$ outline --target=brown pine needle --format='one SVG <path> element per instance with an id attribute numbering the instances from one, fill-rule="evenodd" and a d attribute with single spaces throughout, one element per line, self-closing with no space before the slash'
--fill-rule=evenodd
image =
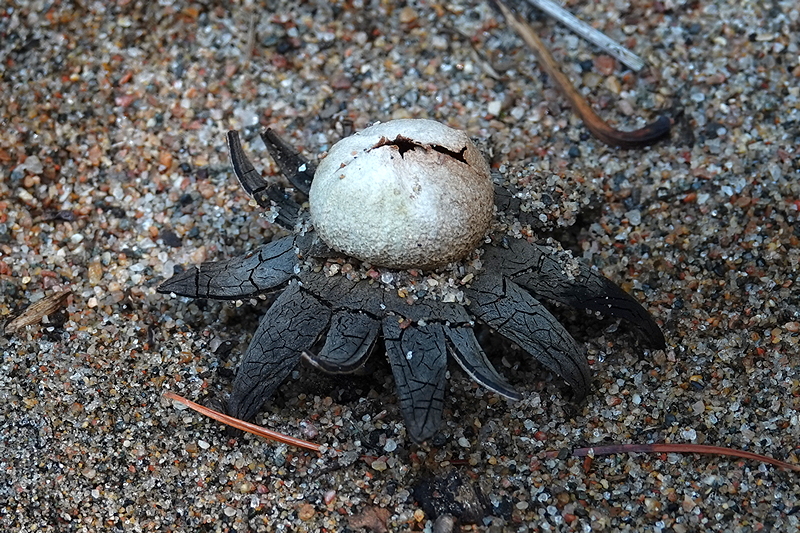
<path id="1" fill-rule="evenodd" d="M 608 455 L 622 453 L 694 453 L 737 457 L 767 463 L 780 468 L 800 473 L 800 465 L 794 465 L 766 456 L 742 450 L 716 446 L 693 444 L 660 444 L 627 444 L 580 448 L 574 449 L 572 455 L 578 457 L 597 455 Z"/>
<path id="2" fill-rule="evenodd" d="M 249 433 L 282 443 L 291 445 L 321 453 L 322 446 L 311 442 L 296 438 L 264 428 L 255 424 L 249 423 L 214 410 L 191 401 L 179 395 L 172 392 L 167 392 L 162 396 L 180 403 L 190 408 L 199 413 L 216 420 L 222 423 Z"/>

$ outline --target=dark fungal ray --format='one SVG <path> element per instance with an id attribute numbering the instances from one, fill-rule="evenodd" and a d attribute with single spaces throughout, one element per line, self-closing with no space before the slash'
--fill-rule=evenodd
<path id="1" fill-rule="evenodd" d="M 626 320 L 641 331 L 648 346 L 662 350 L 666 345 L 664 336 L 654 319 L 638 301 L 600 273 L 584 263 L 563 254 L 558 254 L 549 246 L 529 243 L 524 240 L 509 240 L 507 248 L 487 245 L 484 259 L 487 269 L 499 272 L 516 283 L 530 290 L 537 296 L 577 308 L 586 309 Z"/>
<path id="2" fill-rule="evenodd" d="M 298 363 L 302 352 L 311 348 L 328 327 L 331 315 L 330 311 L 311 294 L 301 290 L 297 282 L 293 282 L 275 301 L 262 318 L 258 328 L 239 366 L 233 385 L 233 391 L 227 403 L 228 414 L 247 421 L 252 420 L 264 402 L 272 396 L 278 386 L 285 380 Z"/>
<path id="3" fill-rule="evenodd" d="M 328 276 L 322 272 L 316 272 L 304 270 L 297 275 L 305 289 L 315 294 L 332 308 L 363 312 L 377 319 L 392 314 L 398 315 L 415 322 L 428 322 L 447 323 L 453 325 L 468 325 L 471 319 L 461 304 L 421 299 L 410 305 L 393 291 L 387 291 L 379 286 L 377 287 L 368 280 L 353 281 L 342 275 Z"/>
<path id="4" fill-rule="evenodd" d="M 199 298 L 222 299 L 238 299 L 252 296 L 281 286 L 293 276 L 298 262 L 298 255 L 308 248 L 313 238 L 311 234 L 303 236 L 288 236 L 262 246 L 245 255 L 225 261 L 203 263 L 198 267 L 193 267 L 172 277 L 160 285 L 157 290 L 161 293 L 174 293 L 178 295 Z"/>
<path id="5" fill-rule="evenodd" d="M 237 132 L 231 129 L 227 136 L 231 162 L 234 172 L 243 188 L 257 203 L 260 207 L 271 210 L 273 201 L 277 209 L 277 217 L 274 221 L 288 229 L 293 229 L 300 218 L 301 206 L 293 199 L 291 194 L 278 185 L 268 182 L 255 169 L 244 152 Z"/>
<path id="6" fill-rule="evenodd" d="M 413 324 L 401 327 L 400 316 L 387 316 L 382 323 L 387 355 L 391 365 L 400 405 L 406 424 L 409 435 L 414 442 L 420 443 L 432 436 L 440 426 L 444 403 L 447 363 L 446 343 L 442 325 L 437 323 L 423 325 Z"/>
<path id="7" fill-rule="evenodd" d="M 306 359 L 313 365 L 325 372 L 333 374 L 340 374 L 351 373 L 359 369 L 365 362 L 371 353 L 381 324 L 372 317 L 357 311 L 342 310 L 334 313 L 331 322 L 325 343 L 318 354 L 304 353 Z"/>
<path id="8" fill-rule="evenodd" d="M 450 351 L 454 358 L 469 376 L 484 387 L 505 397 L 514 400 L 519 400 L 521 396 L 494 367 L 488 359 L 485 353 L 476 339 L 472 328 L 468 326 L 457 326 L 444 329 Z"/>
<path id="9" fill-rule="evenodd" d="M 465 292 L 470 301 L 469 309 L 472 314 L 489 325 L 502 335 L 517 344 L 546 367 L 567 381 L 572 387 L 578 400 L 584 398 L 590 386 L 591 375 L 588 363 L 582 349 L 559 322 L 545 307 L 526 291 L 511 281 L 503 278 L 499 274 L 486 272 L 475 281 Z"/>
<path id="10" fill-rule="evenodd" d="M 284 176 L 288 179 L 291 184 L 304 194 L 308 195 L 313 178 L 317 168 L 307 159 L 298 153 L 292 146 L 287 143 L 276 133 L 270 128 L 268 128 L 261 133 L 261 137 L 267 148 L 271 156 L 275 161 Z"/>

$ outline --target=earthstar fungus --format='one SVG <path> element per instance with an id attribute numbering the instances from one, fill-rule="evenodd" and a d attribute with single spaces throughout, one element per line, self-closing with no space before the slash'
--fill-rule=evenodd
<path id="1" fill-rule="evenodd" d="M 250 421 L 303 357 L 324 372 L 344 374 L 361 368 L 382 334 L 409 436 L 418 443 L 434 435 L 442 420 L 448 353 L 477 383 L 512 400 L 521 396 L 494 368 L 472 332 L 477 319 L 519 346 L 568 383 L 579 400 L 590 390 L 590 370 L 582 348 L 538 299 L 545 299 L 625 319 L 637 327 L 650 347 L 664 348 L 664 337 L 654 319 L 635 299 L 597 272 L 554 246 L 513 238 L 500 231 L 488 232 L 495 204 L 499 213 L 513 208 L 513 194 L 492 183 L 486 163 L 465 134 L 430 120 L 401 120 L 379 124 L 337 143 L 317 168 L 269 129 L 261 137 L 284 175 L 299 193 L 310 194 L 310 217 L 289 192 L 265 180 L 247 159 L 235 130 L 228 133 L 233 168 L 244 189 L 265 209 L 277 210 L 275 221 L 294 232 L 228 261 L 204 263 L 173 276 L 157 290 L 195 298 L 242 299 L 284 288 L 265 314 L 239 366 L 227 405 L 228 414 Z M 366 263 L 385 266 L 390 278 L 404 269 L 428 269 L 479 255 L 479 265 L 459 299 L 420 290 L 411 295 L 369 275 Z M 344 275 L 336 269 L 325 269 L 326 260 L 341 260 L 344 252 L 357 267 Z M 420 287 L 428 279 L 420 274 Z"/>

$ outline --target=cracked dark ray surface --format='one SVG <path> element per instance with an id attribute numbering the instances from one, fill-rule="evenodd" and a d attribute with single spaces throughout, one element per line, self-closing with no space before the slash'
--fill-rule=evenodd
<path id="1" fill-rule="evenodd" d="M 359 369 L 366 361 L 370 354 L 378 335 L 379 323 L 376 319 L 364 313 L 356 311 L 342 310 L 334 312 L 331 322 L 331 326 L 324 345 L 317 354 L 307 354 L 307 358 L 313 365 L 326 372 L 333 374 L 344 374 L 351 373 Z"/>
<path id="2" fill-rule="evenodd" d="M 446 383 L 447 357 L 443 324 L 436 323 L 414 324 L 402 327 L 398 317 L 388 316 L 382 322 L 382 326 L 386 349 L 397 389 L 400 406 L 405 418 L 409 434 L 415 436 L 415 440 L 422 441 L 433 435 L 440 425 L 444 402 L 444 391 Z"/>
<path id="3" fill-rule="evenodd" d="M 311 294 L 302 290 L 294 280 L 285 291 L 281 293 L 262 318 L 258 328 L 239 366 L 231 395 L 228 402 L 228 410 L 231 415 L 244 420 L 250 420 L 254 418 L 266 398 L 271 397 L 280 383 L 288 376 L 298 363 L 302 352 L 311 348 L 317 339 L 328 327 L 331 315 L 330 310 Z"/>
<path id="4" fill-rule="evenodd" d="M 411 304 L 372 280 L 353 281 L 345 277 L 310 271 L 301 264 L 305 259 L 331 253 L 311 230 L 269 242 L 244 255 L 225 261 L 204 263 L 173 276 L 159 287 L 158 291 L 196 298 L 239 299 L 285 288 L 266 312 L 239 366 L 227 406 L 231 415 L 250 421 L 303 357 L 323 371 L 342 374 L 357 371 L 371 354 L 378 335 L 382 334 L 396 385 L 400 408 L 410 437 L 418 443 L 432 436 L 440 426 L 445 399 L 447 360 L 449 353 L 471 378 L 487 388 L 512 400 L 522 397 L 492 365 L 473 333 L 474 320 L 480 320 L 514 343 L 568 383 L 579 400 L 590 390 L 591 372 L 582 348 L 538 299 L 542 298 L 624 319 L 638 328 L 650 348 L 664 348 L 664 337 L 652 316 L 632 297 L 598 272 L 549 247 L 517 239 L 500 238 L 500 244 L 484 245 L 483 269 L 464 290 L 468 305 L 425 299 Z M 264 209 L 278 209 L 277 222 L 292 230 L 305 217 L 293 193 L 263 179 L 246 157 L 236 132 L 228 133 L 233 168 L 242 185 Z M 261 136 L 285 177 L 298 192 L 307 193 L 315 167 L 269 129 Z M 499 208 L 508 209 L 510 195 L 498 195 Z M 322 344 L 316 354 L 311 349 Z"/>

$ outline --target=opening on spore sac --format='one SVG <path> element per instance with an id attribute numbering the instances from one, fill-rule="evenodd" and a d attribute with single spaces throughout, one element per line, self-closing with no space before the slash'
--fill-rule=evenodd
<path id="1" fill-rule="evenodd" d="M 397 146 L 401 158 L 408 152 L 420 148 L 426 149 L 426 145 L 421 144 L 399 134 L 394 140 L 390 140 L 384 137 L 372 148 L 378 148 L 384 146 Z M 464 146 L 458 153 L 440 145 L 431 144 L 428 147 L 433 150 L 448 156 L 461 162 L 467 164 L 465 153 L 468 147 Z"/>

